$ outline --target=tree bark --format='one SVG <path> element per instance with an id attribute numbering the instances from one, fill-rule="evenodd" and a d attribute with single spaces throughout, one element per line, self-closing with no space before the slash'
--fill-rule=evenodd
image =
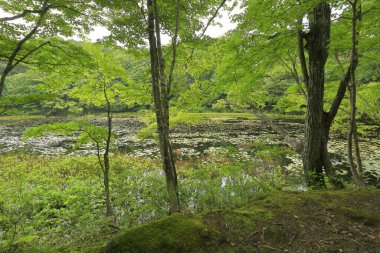
<path id="1" fill-rule="evenodd" d="M 160 36 L 160 28 L 159 23 L 158 8 L 155 0 L 147 0 L 148 18 L 148 30 L 150 51 L 152 86 L 152 91 L 158 129 L 159 144 L 163 167 L 165 173 L 168 196 L 170 206 L 169 213 L 180 212 L 180 207 L 177 177 L 174 158 L 171 146 L 169 132 L 169 120 L 168 99 L 169 95 L 167 91 L 165 73 L 165 63 L 163 59 Z"/>
<path id="2" fill-rule="evenodd" d="M 315 7 L 310 21 L 310 32 L 306 35 L 307 45 L 307 49 L 309 56 L 309 81 L 307 84 L 308 97 L 307 95 L 307 110 L 305 126 L 305 132 L 303 156 L 303 163 L 305 179 L 308 186 L 317 187 L 326 187 L 323 175 L 323 146 L 327 144 L 327 138 L 322 138 L 328 134 L 323 128 L 323 109 L 324 87 L 324 73 L 325 65 L 328 55 L 328 48 L 330 37 L 330 20 L 331 10 L 328 3 L 322 2 Z"/>
<path id="3" fill-rule="evenodd" d="M 113 209 L 111 203 L 110 195 L 109 178 L 110 167 L 109 158 L 109 153 L 111 141 L 112 131 L 112 120 L 111 105 L 107 95 L 106 85 L 107 84 L 103 83 L 103 89 L 104 95 L 107 105 L 107 126 L 108 130 L 107 134 L 106 145 L 105 151 L 103 156 L 104 158 L 104 182 L 106 201 L 106 216 L 112 216 L 113 214 Z"/>
<path id="4" fill-rule="evenodd" d="M 330 129 L 331 129 L 332 122 L 332 120 L 330 124 L 329 117 L 329 113 L 324 112 L 323 115 L 323 130 L 321 150 L 322 162 L 323 167 L 332 185 L 335 189 L 343 189 L 344 187 L 343 183 L 337 179 L 336 171 L 333 167 L 331 162 L 330 157 L 328 150 L 328 145 Z"/>
<path id="5" fill-rule="evenodd" d="M 363 171 L 359 145 L 358 138 L 356 120 L 356 83 L 355 68 L 358 63 L 357 40 L 357 22 L 360 17 L 360 13 L 358 13 L 357 9 L 357 5 L 358 1 L 354 0 L 353 2 L 350 2 L 352 9 L 353 13 L 352 20 L 352 38 L 351 61 L 350 82 L 348 87 L 349 92 L 350 108 L 350 116 L 349 129 L 347 139 L 348 155 L 348 159 L 353 178 L 355 183 L 360 187 L 365 186 L 361 175 Z M 353 158 L 353 147 L 355 152 L 356 167 Z"/>
<path id="6" fill-rule="evenodd" d="M 324 1 L 314 7 L 310 22 L 310 32 L 306 33 L 299 29 L 299 38 L 298 42 L 299 54 L 303 77 L 303 79 L 307 87 L 307 113 L 305 125 L 305 141 L 303 153 L 303 162 L 305 178 L 308 186 L 325 187 L 325 183 L 323 177 L 323 170 L 325 171 L 334 188 L 344 188 L 343 184 L 336 178 L 336 173 L 331 163 L 327 147 L 329 139 L 329 133 L 334 119 L 338 111 L 345 94 L 347 87 L 355 72 L 358 62 L 357 57 L 351 59 L 357 59 L 351 61 L 350 65 L 340 83 L 335 97 L 328 112 L 324 112 L 323 107 L 324 85 L 324 71 L 325 65 L 328 55 L 328 48 L 330 37 L 330 22 L 331 10 L 329 4 Z M 306 46 L 309 56 L 309 74 L 307 67 L 303 47 L 306 39 Z"/>
<path id="7" fill-rule="evenodd" d="M 306 92 L 309 93 L 308 91 L 309 85 L 309 76 L 307 67 L 305 54 L 304 47 L 304 42 L 305 34 L 302 29 L 301 27 L 302 25 L 302 19 L 298 19 L 298 24 L 300 27 L 298 31 L 298 51 L 301 68 L 303 80 L 303 82 L 305 86 Z"/>

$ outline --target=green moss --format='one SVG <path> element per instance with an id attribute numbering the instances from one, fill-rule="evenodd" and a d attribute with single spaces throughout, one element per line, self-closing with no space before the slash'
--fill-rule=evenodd
<path id="1" fill-rule="evenodd" d="M 263 221 L 271 220 L 273 217 L 273 215 L 271 211 L 270 210 L 257 208 L 249 210 L 250 209 L 241 208 L 234 211 L 232 212 L 237 216 L 241 216 L 246 217 L 252 220 Z"/>
<path id="2" fill-rule="evenodd" d="M 347 200 L 351 199 L 360 195 L 360 192 L 355 192 L 343 190 L 342 191 L 326 190 L 314 190 L 316 191 L 304 192 L 306 193 L 301 193 L 298 195 L 301 200 L 311 202 L 315 204 L 324 205 L 331 203 L 345 202 Z"/>
<path id="3" fill-rule="evenodd" d="M 351 219 L 362 223 L 369 226 L 375 226 L 379 224 L 380 223 L 380 219 L 377 214 L 367 210 L 353 208 L 345 207 L 339 207 L 338 206 L 337 211 L 341 213 L 345 216 Z"/>
<path id="4" fill-rule="evenodd" d="M 304 241 L 314 241 L 316 237 L 324 241 L 328 238 L 336 243 L 341 241 L 341 235 L 336 233 L 331 229 L 316 230 L 314 235 L 305 234 L 303 227 L 308 226 L 317 227 L 321 226 L 321 220 L 334 218 L 334 224 L 338 223 L 342 229 L 352 225 L 352 221 L 362 222 L 367 225 L 378 226 L 380 222 L 375 212 L 364 208 L 353 208 L 361 203 L 377 203 L 379 191 L 314 191 L 299 193 L 283 192 L 273 192 L 267 195 L 259 194 L 253 201 L 233 210 L 216 210 L 203 215 L 202 221 L 198 218 L 177 214 L 163 220 L 128 230 L 124 234 L 114 238 L 107 248 L 105 252 L 231 252 L 273 252 L 273 249 L 278 249 L 290 247 L 304 247 Z M 327 228 L 332 224 L 326 223 Z M 334 212 L 334 216 L 328 216 Z"/>
<path id="5" fill-rule="evenodd" d="M 269 210 L 261 209 L 257 209 L 252 210 L 244 209 L 238 209 L 233 211 L 229 211 L 224 213 L 224 221 L 227 227 L 238 237 L 243 234 L 248 233 L 256 227 L 256 223 L 261 222 L 265 222 L 270 220 L 273 218 L 273 214 Z"/>
<path id="6" fill-rule="evenodd" d="M 364 223 L 366 225 L 374 226 L 380 224 L 380 218 L 374 213 L 368 210 L 350 207 L 346 205 L 350 205 L 350 201 L 352 201 L 356 199 L 364 201 L 368 199 L 369 202 L 371 198 L 376 197 L 377 191 L 371 191 L 359 190 L 357 191 L 319 191 L 311 192 L 306 194 L 302 194 L 303 199 L 311 200 L 318 204 L 327 208 L 352 220 Z"/>
<path id="7" fill-rule="evenodd" d="M 288 192 L 274 192 L 276 193 L 272 193 L 260 203 L 259 201 L 257 204 L 260 205 L 266 209 L 271 210 L 277 210 L 281 212 L 292 212 L 297 209 L 299 204 L 304 201 L 300 198 L 300 194 L 296 193 Z"/>
<path id="8" fill-rule="evenodd" d="M 203 244 L 203 240 L 207 237 L 207 232 L 201 221 L 197 218 L 191 218 L 182 214 L 174 214 L 169 217 L 160 221 L 144 225 L 128 230 L 123 234 L 112 239 L 104 251 L 107 253 L 111 253 L 144 252 L 192 252 Z"/>
<path id="9" fill-rule="evenodd" d="M 267 240 L 279 242 L 284 243 L 289 241 L 289 237 L 292 235 L 286 233 L 286 232 L 281 229 L 277 227 L 276 228 L 268 227 L 264 227 L 263 230 L 262 237 L 266 239 Z"/>

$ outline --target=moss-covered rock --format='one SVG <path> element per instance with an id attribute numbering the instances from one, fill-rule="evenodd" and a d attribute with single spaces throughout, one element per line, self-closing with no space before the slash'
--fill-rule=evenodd
<path id="1" fill-rule="evenodd" d="M 181 214 L 174 214 L 167 218 L 153 223 L 140 226 L 126 231 L 123 234 L 113 238 L 106 248 L 104 252 L 109 253 L 148 252 L 193 252 L 202 247 L 203 243 L 207 238 L 208 233 L 201 221 L 196 217 L 191 217 Z"/>

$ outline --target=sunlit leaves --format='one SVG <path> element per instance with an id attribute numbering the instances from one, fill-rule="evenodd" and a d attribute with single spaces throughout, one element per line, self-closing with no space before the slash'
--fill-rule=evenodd
<path id="1" fill-rule="evenodd" d="M 96 0 L 97 3 L 107 11 L 103 12 L 107 15 L 108 25 L 111 32 L 110 39 L 129 47 L 137 47 L 146 46 L 148 34 L 147 33 L 147 14 L 146 1 L 127 1 L 117 0 L 112 2 L 108 1 Z M 200 34 L 206 26 L 206 21 L 214 15 L 218 7 L 222 2 L 222 0 L 211 0 L 207 1 L 201 0 L 193 0 L 180 2 L 179 18 L 180 22 L 179 27 L 179 41 L 184 42 L 190 42 L 199 38 Z M 176 0 L 159 0 L 157 2 L 160 15 L 161 27 L 162 33 L 172 38 L 175 32 L 176 20 Z"/>
<path id="2" fill-rule="evenodd" d="M 37 37 L 53 36 L 58 35 L 69 37 L 89 31 L 89 26 L 94 20 L 90 18 L 92 15 L 95 7 L 90 0 L 81 1 L 67 0 L 47 0 L 47 6 L 48 10 L 44 18 L 39 32 Z M 20 1 L 4 0 L 0 2 L 0 8 L 8 14 L 5 16 L 13 16 L 18 15 L 27 10 L 30 11 L 37 11 L 37 13 L 29 13 L 15 22 L 4 22 L 8 29 L 18 30 L 19 34 L 13 34 L 15 39 L 22 34 L 25 34 L 29 31 L 31 26 L 38 20 L 39 16 L 38 10 L 39 11 L 43 10 L 43 6 L 44 0 L 39 0 L 31 1 L 33 0 Z M 22 23 L 26 23 L 26 25 L 22 25 Z"/>
<path id="3" fill-rule="evenodd" d="M 131 77 L 136 77 L 136 72 L 132 72 L 126 67 L 124 67 L 125 59 L 128 55 L 125 51 L 119 50 L 115 48 L 107 48 L 98 44 L 86 43 L 81 43 L 80 50 L 76 49 L 67 51 L 68 55 L 79 53 L 82 49 L 83 53 L 80 60 L 71 65 L 69 58 L 63 61 L 53 69 L 47 69 L 43 70 L 40 84 L 36 86 L 42 91 L 60 95 L 64 94 L 68 97 L 77 101 L 81 104 L 100 108 L 106 106 L 108 101 L 111 105 L 120 104 L 125 106 L 137 103 L 145 103 L 150 104 L 150 100 L 146 101 L 150 91 L 145 88 L 144 84 L 136 83 Z M 138 68 L 137 72 L 144 71 Z M 139 78 L 134 78 L 139 83 Z"/>
<path id="4" fill-rule="evenodd" d="M 359 113 L 364 116 L 363 117 L 367 116 L 371 118 L 373 120 L 378 123 L 380 123 L 380 83 L 378 82 L 372 82 L 358 87 L 357 102 L 358 107 L 359 109 Z"/>
<path id="5" fill-rule="evenodd" d="M 78 148 L 87 143 L 92 143 L 100 146 L 98 148 L 105 147 L 108 133 L 108 129 L 103 127 L 93 125 L 89 122 L 82 120 L 72 122 L 60 122 L 52 124 L 45 124 L 38 126 L 30 128 L 24 131 L 23 136 L 25 138 L 38 138 L 49 134 L 53 135 L 57 135 L 76 136 L 77 140 L 73 149 Z M 115 135 L 112 135 L 113 140 L 114 139 Z"/>

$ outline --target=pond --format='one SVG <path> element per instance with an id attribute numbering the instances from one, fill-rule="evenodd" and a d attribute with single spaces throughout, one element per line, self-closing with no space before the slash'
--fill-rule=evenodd
<path id="1" fill-rule="evenodd" d="M 276 147 L 282 147 L 287 146 L 276 133 L 263 123 L 257 120 L 242 118 L 233 118 L 221 120 L 209 120 L 197 125 L 178 125 L 170 130 L 174 152 L 179 160 L 188 160 L 202 158 L 212 155 L 216 155 L 232 149 L 236 152 L 236 159 L 255 159 L 252 143 L 261 143 Z M 66 118 L 39 118 L 31 120 L 2 120 L 0 126 L 0 153 L 19 152 L 42 155 L 82 155 L 95 154 L 95 147 L 91 145 L 86 145 L 77 150 L 71 150 L 76 139 L 72 136 L 59 136 L 49 135 L 36 139 L 22 140 L 22 132 L 27 128 L 41 124 L 70 120 Z M 125 117 L 123 118 L 114 118 L 113 129 L 117 136 L 114 146 L 116 152 L 136 157 L 158 158 L 160 153 L 152 137 L 142 140 L 135 135 L 146 126 L 136 117 Z M 360 143 L 363 159 L 363 164 L 367 169 L 380 171 L 380 140 L 378 132 L 373 131 L 362 137 Z M 333 163 L 341 168 L 348 169 L 346 158 L 346 144 L 345 135 L 333 133 L 329 145 Z M 294 138 L 302 138 L 303 128 L 303 122 L 299 120 L 276 120 L 276 124 L 285 129 Z M 293 154 L 286 157 L 283 166 L 300 166 L 300 159 L 298 155 Z M 93 118 L 88 120 L 96 125 L 106 126 L 106 118 Z"/>

